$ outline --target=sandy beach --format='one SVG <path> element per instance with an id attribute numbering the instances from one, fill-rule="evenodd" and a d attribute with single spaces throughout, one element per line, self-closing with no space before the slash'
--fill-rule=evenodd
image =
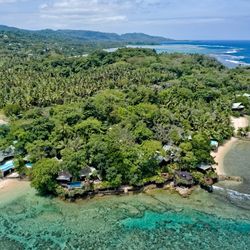
<path id="1" fill-rule="evenodd" d="M 232 137 L 232 138 L 223 144 L 223 145 L 218 148 L 217 152 L 211 152 L 211 155 L 214 159 L 216 163 L 214 166 L 216 168 L 217 174 L 221 175 L 225 175 L 225 171 L 224 168 L 223 163 L 225 155 L 227 154 L 232 147 L 239 139 L 234 137 Z M 239 128 L 244 128 L 248 126 L 249 124 L 248 118 L 246 117 L 238 117 L 240 118 L 231 117 L 231 122 L 234 128 L 236 133 Z"/>
<path id="2" fill-rule="evenodd" d="M 214 159 L 216 163 L 213 167 L 216 168 L 216 171 L 218 175 L 225 175 L 225 173 L 223 163 L 225 155 L 228 153 L 231 148 L 238 140 L 238 138 L 233 137 L 223 145 L 218 148 L 217 152 L 211 152 L 211 155 Z"/>
<path id="3" fill-rule="evenodd" d="M 5 203 L 12 202 L 10 201 L 14 200 L 22 194 L 27 192 L 31 189 L 30 187 L 30 183 L 27 181 L 21 181 L 17 179 L 2 179 L 4 180 L 0 180 L 0 205 L 2 205 Z"/>
<path id="4" fill-rule="evenodd" d="M 244 128 L 248 126 L 249 124 L 248 118 L 246 117 L 238 117 L 240 118 L 231 117 L 231 122 L 234 128 L 235 128 L 235 131 L 236 133 L 239 128 Z"/>

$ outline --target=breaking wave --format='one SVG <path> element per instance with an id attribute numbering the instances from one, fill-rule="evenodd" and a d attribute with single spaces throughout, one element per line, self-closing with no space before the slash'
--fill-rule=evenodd
<path id="1" fill-rule="evenodd" d="M 219 191 L 227 193 L 230 197 L 230 198 L 239 200 L 244 201 L 250 201 L 250 194 L 243 193 L 233 190 L 229 189 L 216 186 L 213 186 L 214 191 Z"/>

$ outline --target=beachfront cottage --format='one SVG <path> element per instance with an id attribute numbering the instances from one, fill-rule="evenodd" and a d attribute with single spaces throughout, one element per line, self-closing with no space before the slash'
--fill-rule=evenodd
<path id="1" fill-rule="evenodd" d="M 98 175 L 97 174 L 97 170 L 95 168 L 87 166 L 86 168 L 85 166 L 85 168 L 81 170 L 79 174 L 80 178 L 81 181 L 85 181 L 87 179 L 100 179 Z"/>
<path id="2" fill-rule="evenodd" d="M 0 162 L 1 162 L 12 159 L 14 157 L 15 151 L 15 147 L 13 146 L 8 147 L 7 149 L 0 151 Z"/>
<path id="3" fill-rule="evenodd" d="M 190 187 L 194 185 L 194 181 L 192 176 L 189 172 L 185 171 L 176 171 L 174 177 L 174 182 L 175 186 L 181 186 Z"/>
<path id="4" fill-rule="evenodd" d="M 57 179 L 56 180 L 62 184 L 66 184 L 72 181 L 72 176 L 68 170 L 63 170 L 59 172 L 58 175 Z"/>
<path id="5" fill-rule="evenodd" d="M 200 164 L 197 168 L 197 170 L 205 174 L 209 171 L 212 170 L 213 170 L 213 169 L 212 165 L 206 164 Z"/>
<path id="6" fill-rule="evenodd" d="M 13 160 L 8 160 L 10 161 L 7 161 L 1 164 L 0 167 L 0 173 L 1 177 L 4 177 L 15 170 L 13 169 L 15 168 Z"/>
<path id="7" fill-rule="evenodd" d="M 250 94 L 246 93 L 244 93 L 243 96 L 244 97 L 250 98 Z"/>
<path id="8" fill-rule="evenodd" d="M 215 151 L 217 150 L 219 146 L 219 142 L 216 140 L 211 140 L 210 143 L 211 149 Z"/>
<path id="9" fill-rule="evenodd" d="M 241 111 L 245 108 L 243 104 L 240 102 L 238 103 L 233 103 L 232 106 L 232 110 L 235 111 Z"/>

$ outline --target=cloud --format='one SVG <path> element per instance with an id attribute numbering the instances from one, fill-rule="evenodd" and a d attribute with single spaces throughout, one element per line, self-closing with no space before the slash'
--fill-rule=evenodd
<path id="1" fill-rule="evenodd" d="M 11 4 L 15 3 L 29 1 L 27 0 L 0 0 L 0 4 Z"/>
<path id="2" fill-rule="evenodd" d="M 0 0 L 0 4 L 13 3 L 17 2 L 15 1 L 17 0 Z"/>
<path id="3" fill-rule="evenodd" d="M 0 23 L 18 27 L 35 29 L 46 28 L 55 28 L 84 29 L 88 29 L 122 33 L 127 32 L 143 32 L 174 37 L 187 36 L 193 32 L 195 35 L 204 34 L 207 32 L 213 33 L 216 29 L 221 30 L 228 30 L 228 35 L 236 37 L 236 33 L 241 31 L 242 37 L 249 37 L 249 29 L 248 25 L 250 18 L 250 0 L 0 0 Z M 222 33 L 218 31 L 219 36 Z"/>
<path id="4" fill-rule="evenodd" d="M 78 20 L 79 21 L 83 20 L 90 23 L 97 22 L 104 22 L 123 21 L 128 20 L 128 16 L 136 12 L 136 9 L 146 9 L 148 6 L 160 4 L 163 1 L 157 0 L 56 0 L 52 2 L 44 3 L 40 6 L 40 12 L 42 18 L 48 18 L 68 21 L 70 22 Z"/>

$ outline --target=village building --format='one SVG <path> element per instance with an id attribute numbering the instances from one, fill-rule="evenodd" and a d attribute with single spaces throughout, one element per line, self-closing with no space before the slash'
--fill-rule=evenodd
<path id="1" fill-rule="evenodd" d="M 0 173 L 2 177 L 4 177 L 10 173 L 14 171 L 15 168 L 13 160 L 8 160 L 10 161 L 7 161 L 1 165 L 0 166 Z"/>
<path id="2" fill-rule="evenodd" d="M 213 170 L 213 169 L 212 165 L 208 164 L 200 164 L 197 168 L 197 170 L 205 174 L 209 171 L 212 170 Z"/>
<path id="3" fill-rule="evenodd" d="M 72 176 L 68 170 L 63 170 L 58 173 L 58 177 L 55 179 L 62 184 L 66 184 L 72 181 Z"/>
<path id="4" fill-rule="evenodd" d="M 12 159 L 14 157 L 15 151 L 15 147 L 13 146 L 8 147 L 7 149 L 0 151 L 0 162 L 6 161 Z"/>
<path id="5" fill-rule="evenodd" d="M 219 142 L 218 141 L 213 139 L 213 140 L 210 141 L 210 145 L 212 149 L 212 150 L 216 151 L 217 150 L 219 146 Z"/>
<path id="6" fill-rule="evenodd" d="M 181 186 L 190 187 L 194 185 L 194 180 L 192 176 L 189 172 L 185 171 L 176 171 L 174 177 L 174 182 L 175 186 Z"/>
<path id="7" fill-rule="evenodd" d="M 240 111 L 244 110 L 245 106 L 240 102 L 236 103 L 233 103 L 232 106 L 232 110 L 235 111 Z"/>
<path id="8" fill-rule="evenodd" d="M 79 176 L 81 181 L 84 181 L 88 179 L 88 180 L 91 179 L 100 179 L 100 178 L 97 174 L 97 170 L 95 168 L 87 166 L 88 167 L 86 167 L 80 171 Z"/>

